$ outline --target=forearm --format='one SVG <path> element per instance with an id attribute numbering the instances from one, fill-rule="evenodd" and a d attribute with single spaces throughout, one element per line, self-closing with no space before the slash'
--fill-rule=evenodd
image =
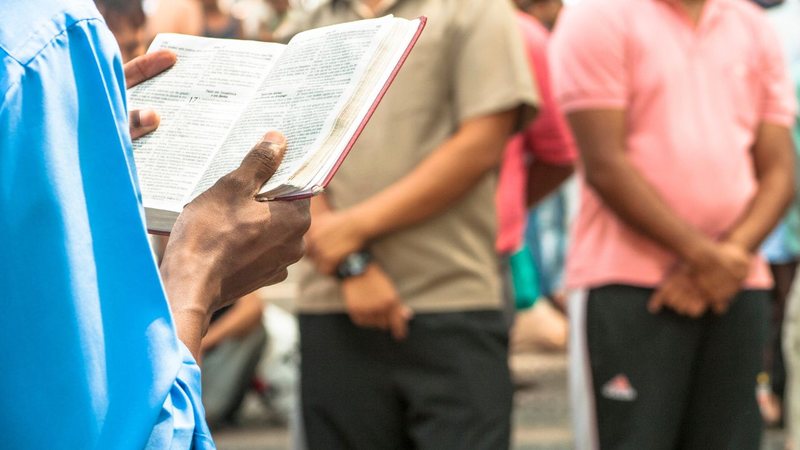
<path id="1" fill-rule="evenodd" d="M 776 157 L 770 158 L 768 167 L 761 171 L 757 170 L 758 187 L 754 196 L 744 213 L 725 238 L 728 241 L 740 245 L 751 252 L 755 252 L 766 237 L 784 215 L 795 194 L 794 189 L 794 159 L 791 152 L 791 148 L 787 144 L 787 149 L 779 153 Z"/>
<path id="2" fill-rule="evenodd" d="M 626 112 L 622 110 L 588 110 L 569 113 L 568 118 L 581 153 L 586 181 L 594 190 L 605 204 L 624 222 L 634 229 L 690 263 L 694 263 L 713 243 L 709 238 L 682 219 L 668 206 L 658 193 L 632 164 L 625 151 L 626 139 Z"/>
<path id="3" fill-rule="evenodd" d="M 537 204 L 554 191 L 566 180 L 571 176 L 574 171 L 574 167 L 570 164 L 562 165 L 556 165 L 535 160 L 528 169 L 527 186 L 527 192 L 526 205 L 530 207 Z"/>
<path id="4" fill-rule="evenodd" d="M 609 208 L 624 222 L 639 232 L 688 261 L 693 261 L 698 245 L 709 243 L 710 239 L 676 215 L 655 190 L 624 156 L 610 158 L 601 167 L 587 167 L 587 181 Z"/>
<path id="5" fill-rule="evenodd" d="M 161 275 L 178 337 L 189 350 L 196 361 L 200 362 L 202 338 L 206 331 L 213 311 L 208 310 L 208 305 L 215 303 L 207 298 L 214 292 L 219 292 L 219 289 L 215 289 L 206 281 L 212 278 L 202 276 L 204 268 L 189 266 L 198 259 L 184 258 L 174 253 L 165 253 L 165 257 L 160 266 Z"/>
<path id="6" fill-rule="evenodd" d="M 367 239 L 378 237 L 397 230 L 412 226 L 440 213 L 458 201 L 488 173 L 499 165 L 507 138 L 517 117 L 515 110 L 471 121 L 437 149 L 411 172 L 399 181 L 351 209 L 351 216 L 360 222 Z"/>
<path id="7" fill-rule="evenodd" d="M 205 336 L 202 340 L 202 350 L 211 348 L 223 341 L 230 338 L 237 338 L 245 335 L 261 323 L 264 306 L 260 297 L 255 293 L 251 293 L 240 299 L 221 317 L 210 326 Z"/>

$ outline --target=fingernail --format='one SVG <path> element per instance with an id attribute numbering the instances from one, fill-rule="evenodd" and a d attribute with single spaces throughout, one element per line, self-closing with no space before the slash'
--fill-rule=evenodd
<path id="1" fill-rule="evenodd" d="M 277 144 L 282 144 L 286 142 L 285 136 L 281 133 L 277 131 L 270 131 L 264 135 L 263 140 L 265 142 L 269 142 Z"/>
<path id="2" fill-rule="evenodd" d="M 147 128 L 152 127 L 158 125 L 158 116 L 156 112 L 152 110 L 147 109 L 145 110 L 141 110 L 139 114 L 139 122 L 141 127 Z"/>

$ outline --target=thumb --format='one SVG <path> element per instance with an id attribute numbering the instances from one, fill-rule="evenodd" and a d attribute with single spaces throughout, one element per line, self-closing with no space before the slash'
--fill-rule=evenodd
<path id="1" fill-rule="evenodd" d="M 664 303 L 665 295 L 662 289 L 658 289 L 653 295 L 648 303 L 647 307 L 648 311 L 652 314 L 656 314 L 662 310 Z"/>
<path id="2" fill-rule="evenodd" d="M 408 322 L 413 316 L 413 311 L 408 306 L 400 304 L 395 306 L 390 312 L 389 325 L 391 333 L 395 340 L 400 341 L 405 339 L 408 334 Z"/>
<path id="3" fill-rule="evenodd" d="M 248 184 L 254 193 L 257 193 L 266 182 L 273 176 L 280 164 L 284 155 L 286 148 L 286 139 L 282 134 L 276 131 L 269 131 L 262 139 L 244 158 L 239 168 L 236 170 L 238 178 Z"/>
<path id="4" fill-rule="evenodd" d="M 144 110 L 132 110 L 129 114 L 129 128 L 131 139 L 135 140 L 157 129 L 160 123 L 160 116 L 153 110 L 146 109 Z"/>

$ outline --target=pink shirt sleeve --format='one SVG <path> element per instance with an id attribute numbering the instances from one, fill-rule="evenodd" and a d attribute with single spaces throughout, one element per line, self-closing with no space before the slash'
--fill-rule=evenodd
<path id="1" fill-rule="evenodd" d="M 526 16 L 520 15 L 518 19 L 522 31 L 525 37 L 524 41 L 540 97 L 539 112 L 535 119 L 524 132 L 525 145 L 526 151 L 532 154 L 537 160 L 556 165 L 569 165 L 577 159 L 577 153 L 574 140 L 568 127 L 565 118 L 555 100 L 551 86 L 547 53 L 547 49 L 549 37 L 548 32 L 543 26 Z"/>
<path id="2" fill-rule="evenodd" d="M 762 86 L 762 94 L 761 117 L 762 122 L 766 122 L 788 127 L 794 127 L 797 104 L 791 74 L 786 63 L 780 42 L 770 25 L 764 21 L 764 26 L 760 27 L 762 43 L 759 47 L 763 50 L 759 76 Z"/>
<path id="3" fill-rule="evenodd" d="M 629 82 L 625 62 L 625 37 L 624 18 L 616 12 L 605 9 L 601 1 L 588 1 L 575 6 L 567 7 L 560 18 L 550 44 L 550 57 L 551 71 L 555 96 L 565 113 L 583 109 L 614 109 L 626 107 Z"/>

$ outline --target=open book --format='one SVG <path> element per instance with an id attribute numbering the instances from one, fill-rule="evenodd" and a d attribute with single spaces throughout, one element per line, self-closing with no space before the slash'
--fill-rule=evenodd
<path id="1" fill-rule="evenodd" d="M 162 74 L 129 90 L 130 109 L 151 108 L 161 115 L 161 124 L 156 131 L 134 142 L 133 147 L 148 228 L 155 232 L 169 232 L 183 207 L 224 175 L 237 167 L 248 152 L 270 130 L 280 131 L 287 137 L 288 147 L 280 167 L 260 191 L 259 200 L 284 200 L 311 196 L 323 190 L 353 145 L 416 42 L 425 25 L 425 18 L 409 20 L 389 16 L 310 30 L 296 35 L 287 45 L 249 41 L 216 39 L 174 34 L 158 34 L 149 50 L 170 49 L 178 55 L 177 65 Z"/>

